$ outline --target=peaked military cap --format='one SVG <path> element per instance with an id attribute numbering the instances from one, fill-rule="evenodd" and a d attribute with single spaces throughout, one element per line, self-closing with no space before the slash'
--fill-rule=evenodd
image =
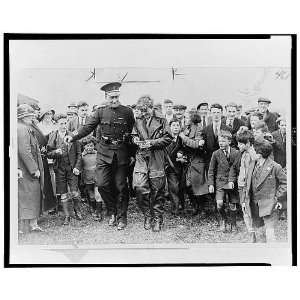
<path id="1" fill-rule="evenodd" d="M 121 83 L 119 82 L 111 82 L 113 83 L 109 83 L 102 86 L 101 89 L 103 91 L 107 94 L 107 93 L 118 92 L 120 91 Z"/>

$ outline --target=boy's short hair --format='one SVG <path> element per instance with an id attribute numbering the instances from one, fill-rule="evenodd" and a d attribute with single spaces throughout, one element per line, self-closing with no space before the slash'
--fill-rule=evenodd
<path id="1" fill-rule="evenodd" d="M 219 104 L 219 103 L 215 103 L 211 105 L 210 110 L 212 110 L 212 108 L 216 108 L 221 110 L 223 113 L 223 109 L 222 105 Z"/>
<path id="2" fill-rule="evenodd" d="M 89 104 L 87 102 L 83 101 L 79 101 L 77 105 L 78 109 L 79 108 L 83 106 L 89 106 Z"/>
<path id="3" fill-rule="evenodd" d="M 257 111 L 256 111 L 252 113 L 250 113 L 250 118 L 253 116 L 255 116 L 259 118 L 259 120 L 262 120 L 263 118 L 263 114 Z"/>
<path id="4" fill-rule="evenodd" d="M 84 137 L 86 138 L 83 138 L 81 142 L 84 147 L 86 145 L 92 143 L 95 145 L 97 144 L 97 141 L 95 137 L 90 135 L 91 136 Z"/>
<path id="5" fill-rule="evenodd" d="M 173 118 L 169 121 L 169 125 L 170 127 L 172 123 L 178 122 L 181 128 L 181 124 L 180 120 L 176 119 L 178 118 Z"/>
<path id="6" fill-rule="evenodd" d="M 225 107 L 227 109 L 229 107 L 235 107 L 237 111 L 238 107 L 238 105 L 236 104 L 237 103 L 232 102 L 228 103 Z"/>
<path id="7" fill-rule="evenodd" d="M 248 142 L 252 145 L 254 142 L 254 138 L 253 134 L 248 128 L 244 129 L 241 130 L 241 127 L 237 133 L 236 139 L 238 143 L 247 144 Z"/>
<path id="8" fill-rule="evenodd" d="M 59 113 L 55 115 L 54 118 L 55 122 L 57 122 L 61 119 L 67 119 L 67 115 L 62 113 Z"/>
<path id="9" fill-rule="evenodd" d="M 267 141 L 264 139 L 260 139 L 254 142 L 254 148 L 257 154 L 261 154 L 263 158 L 265 158 L 269 157 L 272 152 L 273 148 L 271 144 Z"/>
<path id="10" fill-rule="evenodd" d="M 207 106 L 208 107 L 209 106 L 207 102 L 201 102 L 201 103 L 197 105 L 197 110 L 198 110 L 203 106 Z"/>
<path id="11" fill-rule="evenodd" d="M 254 126 L 254 129 L 259 130 L 261 130 L 263 132 L 268 132 L 268 130 L 269 132 L 268 127 L 267 125 L 264 121 L 260 120 L 256 122 Z"/>
<path id="12" fill-rule="evenodd" d="M 219 134 L 219 137 L 225 138 L 229 140 L 230 142 L 232 139 L 232 133 L 231 135 L 230 131 L 225 130 L 221 130 Z"/>

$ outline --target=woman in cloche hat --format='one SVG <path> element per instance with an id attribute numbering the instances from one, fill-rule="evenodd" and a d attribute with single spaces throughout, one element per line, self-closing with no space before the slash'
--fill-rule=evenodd
<path id="1" fill-rule="evenodd" d="M 18 181 L 18 205 L 19 227 L 19 233 L 23 233 L 29 230 L 34 231 L 44 231 L 38 226 L 37 222 L 40 212 L 40 204 L 42 195 L 43 177 L 43 167 L 41 155 L 38 142 L 31 128 L 32 121 L 34 120 L 35 116 L 34 110 L 27 104 L 21 104 L 17 109 L 17 117 L 18 121 L 17 128 L 18 152 L 18 170 L 22 171 L 22 176 Z"/>

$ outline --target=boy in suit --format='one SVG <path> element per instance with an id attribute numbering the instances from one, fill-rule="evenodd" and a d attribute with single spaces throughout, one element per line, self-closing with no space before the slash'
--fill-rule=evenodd
<path id="1" fill-rule="evenodd" d="M 78 176 L 80 172 L 81 156 L 81 149 L 80 145 L 77 141 L 67 144 L 64 142 L 64 138 L 69 134 L 67 131 L 67 116 L 63 114 L 59 114 L 56 118 L 58 130 L 55 131 L 50 134 L 47 149 L 47 157 L 55 159 L 54 166 L 53 165 L 56 177 L 56 192 L 61 195 L 61 202 L 65 216 L 63 225 L 68 225 L 70 222 L 70 218 L 74 207 L 75 216 L 78 220 L 82 219 L 79 206 L 80 198 L 78 190 Z M 70 191 L 70 197 L 68 191 L 68 187 Z"/>
<path id="2" fill-rule="evenodd" d="M 237 204 L 239 200 L 237 188 L 237 183 L 236 172 L 234 172 L 234 164 L 240 155 L 239 151 L 229 146 L 233 137 L 230 132 L 221 130 L 219 134 L 218 139 L 220 149 L 213 152 L 208 172 L 208 177 L 209 193 L 215 193 L 215 197 L 217 206 L 220 228 L 221 231 L 225 232 L 227 223 L 230 223 L 230 231 L 237 231 L 236 221 Z M 226 205 L 223 205 L 225 201 Z"/>
<path id="3" fill-rule="evenodd" d="M 95 221 L 103 221 L 103 201 L 98 191 L 96 184 L 96 164 L 97 152 L 95 149 L 96 143 L 96 138 L 92 136 L 88 136 L 82 139 L 82 145 L 84 149 L 81 155 L 82 177 L 84 187 L 88 196 L 88 200 L 90 208 L 90 211 Z"/>
<path id="4" fill-rule="evenodd" d="M 276 209 L 281 209 L 282 205 L 280 201 L 286 195 L 287 189 L 287 177 L 281 166 L 274 161 L 271 157 L 272 147 L 268 141 L 262 139 L 255 142 L 254 146 L 257 156 L 257 160 L 251 162 L 249 169 L 245 187 L 246 191 L 245 197 L 249 199 L 250 207 L 254 226 L 257 227 L 264 225 L 265 229 L 266 239 L 267 242 L 276 242 L 275 233 L 275 226 L 277 219 Z"/>

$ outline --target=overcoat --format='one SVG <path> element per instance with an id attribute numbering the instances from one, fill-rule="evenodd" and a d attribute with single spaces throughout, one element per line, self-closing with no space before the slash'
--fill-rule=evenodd
<path id="1" fill-rule="evenodd" d="M 274 141 L 273 147 L 274 161 L 278 163 L 284 168 L 286 167 L 286 139 L 285 141 L 279 129 L 276 131 L 272 133 L 275 143 Z"/>
<path id="2" fill-rule="evenodd" d="M 162 118 L 154 113 L 149 122 L 146 128 L 143 124 L 144 120 L 143 118 L 137 119 L 133 129 L 133 134 L 137 134 L 142 141 L 148 139 L 152 140 L 152 145 L 150 149 L 149 157 L 149 161 L 148 165 L 142 152 L 144 151 L 138 150 L 136 154 L 136 160 L 134 170 L 135 173 L 142 173 L 149 174 L 150 179 L 151 178 L 161 177 L 165 176 L 165 170 L 167 158 L 167 153 L 165 148 L 172 142 L 172 138 L 168 130 L 166 119 Z"/>
<path id="3" fill-rule="evenodd" d="M 255 189 L 256 189 L 255 199 L 258 201 L 259 212 L 259 216 L 262 217 L 270 215 L 273 211 L 276 204 L 280 199 L 286 195 L 287 189 L 287 178 L 281 166 L 269 157 L 268 157 L 264 163 L 260 172 Z M 246 188 L 246 204 L 253 199 L 252 188 L 251 186 L 252 182 L 252 176 L 255 166 L 256 162 L 252 161 L 250 165 L 248 175 L 247 173 Z"/>
<path id="4" fill-rule="evenodd" d="M 41 200 L 41 212 L 44 212 L 53 209 L 56 205 L 56 197 L 53 191 L 53 185 L 52 187 L 51 177 L 49 169 L 48 161 L 46 153 L 46 148 L 49 136 L 49 133 L 48 135 L 44 135 L 40 129 L 38 125 L 33 124 L 32 127 L 31 125 L 34 134 L 38 142 L 41 153 L 42 161 L 43 162 L 44 176 L 43 181 L 44 179 L 43 192 L 43 196 Z M 42 150 L 45 149 L 45 151 Z"/>
<path id="5" fill-rule="evenodd" d="M 199 141 L 203 140 L 202 127 L 201 123 L 191 124 L 190 130 L 187 137 L 182 140 L 187 149 L 188 147 L 189 157 L 189 163 L 187 171 L 186 177 L 187 186 L 192 185 L 193 194 L 197 196 L 208 194 L 207 175 L 207 170 L 208 172 L 206 161 L 206 145 L 199 147 Z"/>
<path id="6" fill-rule="evenodd" d="M 31 127 L 25 124 L 21 121 L 19 121 L 17 127 L 18 153 L 18 167 L 22 172 L 23 177 L 18 180 L 18 207 L 19 219 L 34 219 L 39 217 L 40 213 L 40 205 L 42 196 L 43 186 L 44 185 L 43 180 L 44 176 L 42 160 L 38 142 Z M 32 175 L 39 170 L 40 172 L 40 178 L 36 178 Z"/>

